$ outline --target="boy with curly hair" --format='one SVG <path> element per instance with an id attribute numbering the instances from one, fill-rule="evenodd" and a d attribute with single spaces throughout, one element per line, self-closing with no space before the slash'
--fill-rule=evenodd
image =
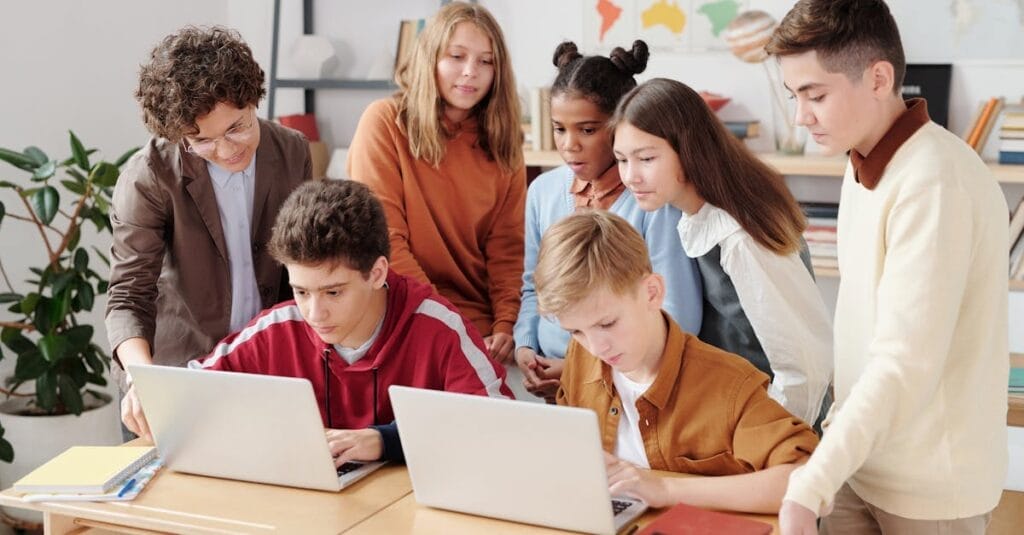
<path id="1" fill-rule="evenodd" d="M 308 144 L 303 135 L 256 117 L 256 106 L 265 94 L 264 73 L 237 32 L 221 27 L 205 28 L 187 27 L 161 40 L 142 67 L 136 96 L 152 138 L 127 164 L 114 190 L 111 217 L 113 239 L 106 327 L 116 363 L 122 364 L 159 364 L 179 366 L 206 353 L 225 335 L 244 326 L 260 310 L 291 297 L 284 269 L 273 260 L 266 249 L 275 215 L 290 192 L 312 175 Z M 115 368 L 123 392 L 122 419 L 130 432 L 149 434 L 128 374 Z"/>

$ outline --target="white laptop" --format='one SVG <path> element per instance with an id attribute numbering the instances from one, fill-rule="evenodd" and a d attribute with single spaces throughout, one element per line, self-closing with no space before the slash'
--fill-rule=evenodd
<path id="1" fill-rule="evenodd" d="M 338 491 L 380 467 L 383 463 L 348 463 L 336 469 L 326 441 L 324 428 L 311 384 L 305 379 L 160 366 L 129 365 L 129 369 L 158 451 L 166 466 L 174 471 L 263 483 L 331 491 Z"/>
<path id="2" fill-rule="evenodd" d="M 642 501 L 610 497 L 596 414 L 590 410 L 396 386 L 390 386 L 389 391 L 416 499 L 420 504 L 472 514 L 582 532 L 613 534 L 630 525 L 647 507 Z"/>

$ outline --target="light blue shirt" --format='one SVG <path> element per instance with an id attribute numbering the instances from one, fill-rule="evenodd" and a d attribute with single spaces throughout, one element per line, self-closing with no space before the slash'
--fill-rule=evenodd
<path id="1" fill-rule="evenodd" d="M 248 167 L 244 171 L 231 173 L 209 162 L 207 165 L 212 181 L 229 258 L 232 302 L 231 306 L 230 331 L 235 332 L 242 329 L 249 321 L 261 311 L 262 304 L 254 271 L 251 243 L 251 226 L 254 198 L 255 165 L 256 159 L 255 154 Z"/>
<path id="2" fill-rule="evenodd" d="M 539 315 L 533 277 L 542 235 L 547 228 L 575 211 L 575 200 L 570 190 L 574 175 L 567 165 L 540 174 L 528 188 L 526 206 L 524 268 L 521 307 L 514 329 L 516 347 L 530 347 L 543 356 L 563 358 L 571 336 L 557 323 Z M 625 219 L 643 236 L 650 254 L 653 271 L 664 276 L 666 284 L 666 297 L 663 307 L 683 330 L 690 333 L 698 333 L 701 327 L 703 298 L 700 276 L 694 261 L 685 254 L 676 231 L 682 212 L 669 205 L 653 212 L 645 212 L 637 203 L 632 193 L 626 188 L 608 210 Z"/>

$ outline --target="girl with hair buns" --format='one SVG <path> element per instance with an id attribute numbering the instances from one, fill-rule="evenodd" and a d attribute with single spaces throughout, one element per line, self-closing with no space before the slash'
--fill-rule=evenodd
<path id="1" fill-rule="evenodd" d="M 637 85 L 633 76 L 646 70 L 649 49 L 644 41 L 636 40 L 630 50 L 617 47 L 607 56 L 582 56 L 573 42 L 562 42 L 556 49 L 552 61 L 559 70 L 551 89 L 551 114 L 556 146 L 566 165 L 540 175 L 530 186 L 527 195 L 524 270 L 521 307 L 515 328 L 516 362 L 524 376 L 524 385 L 530 393 L 552 400 L 557 390 L 570 335 L 555 322 L 538 314 L 533 275 L 541 238 L 548 227 L 579 209 L 603 209 L 621 216 L 640 232 L 647 244 L 654 270 L 666 279 L 667 291 L 664 308 L 685 331 L 697 333 L 701 325 L 701 291 L 699 277 L 694 263 L 685 256 L 674 231 L 682 213 L 673 206 L 646 213 L 620 181 L 607 124 L 620 98 Z"/>
<path id="2" fill-rule="evenodd" d="M 371 103 L 361 118 L 349 150 L 348 171 L 353 179 L 367 184 L 382 202 L 388 224 L 391 247 L 391 265 L 396 272 L 428 283 L 460 310 L 482 334 L 491 357 L 509 363 L 514 349 L 512 330 L 518 311 L 523 248 L 523 214 L 526 189 L 519 107 L 508 50 L 501 30 L 492 15 L 480 5 L 452 1 L 436 13 L 419 37 L 411 57 L 395 73 L 399 89 L 394 97 Z"/>
<path id="3" fill-rule="evenodd" d="M 647 81 L 621 98 L 612 121 L 614 150 L 623 182 L 635 195 L 644 210 L 662 210 L 667 204 L 683 211 L 677 232 L 688 259 L 695 259 L 701 275 L 704 294 L 701 340 L 744 357 L 772 379 L 768 394 L 795 415 L 812 425 L 817 421 L 832 376 L 832 331 L 829 316 L 815 282 L 801 234 L 807 222 L 780 175 L 760 160 L 724 127 L 696 92 L 681 82 L 660 78 Z"/>

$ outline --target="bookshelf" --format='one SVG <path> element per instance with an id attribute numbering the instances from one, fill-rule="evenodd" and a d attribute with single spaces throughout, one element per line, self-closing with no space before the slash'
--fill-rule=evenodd
<path id="1" fill-rule="evenodd" d="M 772 153 L 759 153 L 760 158 L 784 175 L 797 175 L 828 178 L 840 178 L 844 174 L 847 160 L 845 157 L 807 156 L 791 156 Z M 1003 165 L 989 162 L 989 167 L 996 179 L 1002 184 L 1024 184 L 1024 165 Z M 557 167 L 564 163 L 557 151 L 536 151 L 526 150 L 524 154 L 526 166 L 551 167 Z"/>
<path id="2" fill-rule="evenodd" d="M 845 172 L 847 157 L 807 156 L 792 156 L 773 153 L 758 153 L 759 157 L 783 175 L 796 175 L 825 178 L 841 178 Z M 1024 165 L 1005 165 L 990 163 L 988 165 L 996 179 L 1003 184 L 1024 184 Z M 539 151 L 525 150 L 524 155 L 526 165 L 540 167 L 557 167 L 564 163 L 557 151 Z M 818 278 L 839 278 L 838 269 L 814 266 L 815 273 Z M 1008 280 L 1009 291 L 1024 291 L 1024 281 Z"/>
<path id="3" fill-rule="evenodd" d="M 275 118 L 276 90 L 281 89 L 303 89 L 305 113 L 315 113 L 315 90 L 360 90 L 383 91 L 394 90 L 398 88 L 392 80 L 378 79 L 288 79 L 278 77 L 279 30 L 281 15 L 281 0 L 274 0 L 273 8 L 271 54 L 271 58 L 267 99 L 267 111 L 269 119 Z M 313 34 L 313 0 L 303 0 L 302 4 L 303 22 L 303 34 Z"/>

